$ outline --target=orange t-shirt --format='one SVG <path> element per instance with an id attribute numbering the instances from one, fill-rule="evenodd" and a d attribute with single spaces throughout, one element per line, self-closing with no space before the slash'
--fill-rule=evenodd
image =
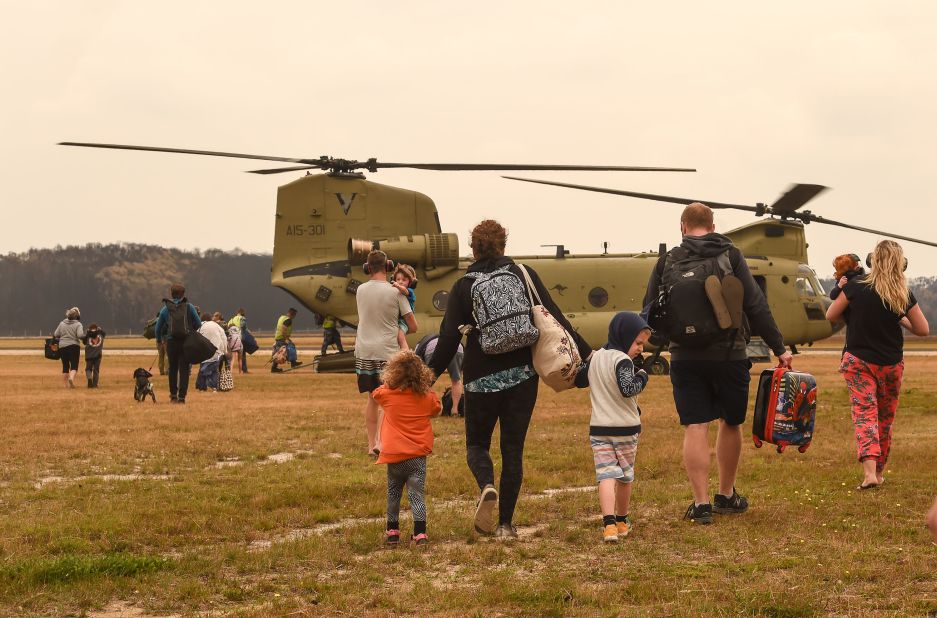
<path id="1" fill-rule="evenodd" d="M 433 446 L 434 436 L 430 419 L 441 411 L 441 403 L 437 395 L 431 391 L 422 396 L 407 390 L 395 390 L 383 385 L 372 392 L 374 400 L 382 407 L 384 411 L 380 434 L 381 450 L 377 463 L 395 463 L 431 454 Z"/>

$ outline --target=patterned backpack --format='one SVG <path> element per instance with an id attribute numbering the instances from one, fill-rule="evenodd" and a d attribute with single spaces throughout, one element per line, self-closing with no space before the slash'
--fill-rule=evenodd
<path id="1" fill-rule="evenodd" d="M 539 339 L 539 331 L 532 323 L 531 306 L 525 285 L 517 275 L 510 271 L 508 266 L 488 273 L 469 273 L 464 276 L 474 280 L 470 292 L 473 308 L 473 313 L 478 329 L 480 347 L 485 354 L 502 354 L 533 345 Z"/>

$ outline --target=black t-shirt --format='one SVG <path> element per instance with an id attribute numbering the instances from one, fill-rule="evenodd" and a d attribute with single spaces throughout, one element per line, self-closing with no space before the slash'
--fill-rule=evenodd
<path id="1" fill-rule="evenodd" d="M 899 315 L 891 311 L 872 287 L 865 283 L 865 278 L 855 278 L 844 285 L 843 292 L 849 301 L 850 315 L 846 336 L 846 351 L 864 361 L 878 365 L 895 365 L 903 360 L 903 335 L 899 320 L 918 302 L 909 289 L 909 300 L 903 314 Z"/>

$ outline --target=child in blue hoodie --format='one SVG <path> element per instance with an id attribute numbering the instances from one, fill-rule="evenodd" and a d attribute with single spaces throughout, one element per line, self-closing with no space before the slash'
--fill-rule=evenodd
<path id="1" fill-rule="evenodd" d="M 590 441 L 593 452 L 603 520 L 605 542 L 615 542 L 628 535 L 632 527 L 629 512 L 637 446 L 641 428 L 637 396 L 646 386 L 649 377 L 643 369 L 636 369 L 633 360 L 643 352 L 643 347 L 652 332 L 645 320 L 636 313 L 620 312 L 612 320 L 609 326 L 608 341 L 603 348 L 594 352 L 577 374 L 576 387 L 591 387 L 592 413 L 590 423 Z"/>

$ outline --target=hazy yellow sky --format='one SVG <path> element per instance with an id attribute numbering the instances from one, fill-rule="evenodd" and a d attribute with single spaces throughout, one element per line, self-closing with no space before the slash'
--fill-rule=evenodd
<path id="1" fill-rule="evenodd" d="M 825 184 L 834 188 L 809 206 L 816 214 L 937 241 L 935 165 L 937 78 L 937 2 L 805 2 L 367 2 L 30 2 L 2 0 L 2 150 L 0 154 L 1 252 L 88 242 L 134 241 L 173 246 L 271 251 L 276 187 L 300 174 L 260 177 L 241 172 L 259 166 L 249 161 L 162 154 L 84 150 L 53 145 L 63 140 L 141 144 L 303 157 L 332 156 L 390 161 L 557 163 L 688 166 L 700 173 L 529 173 L 531 177 L 748 204 L 773 201 L 792 181 Z M 575 253 L 598 252 L 605 240 L 615 252 L 645 250 L 679 241 L 678 207 L 500 180 L 497 173 L 384 170 L 370 179 L 427 193 L 436 201 L 444 229 L 459 233 L 466 253 L 465 232 L 482 217 L 497 217 L 512 231 L 509 252 L 548 253 L 539 244 L 564 243 Z M 868 251 L 877 237 L 815 225 L 808 229 L 811 262 L 822 276 L 837 253 Z M 913 276 L 937 274 L 937 249 L 906 244 Z M 716 224 L 722 231 L 749 221 L 750 214 L 719 212 Z"/>

